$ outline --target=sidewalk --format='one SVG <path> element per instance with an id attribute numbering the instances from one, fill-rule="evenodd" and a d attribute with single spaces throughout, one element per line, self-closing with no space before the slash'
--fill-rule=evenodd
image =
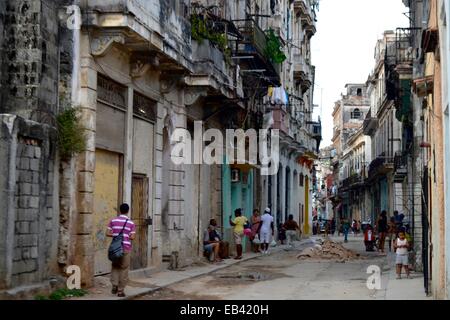
<path id="1" fill-rule="evenodd" d="M 415 272 L 411 272 L 411 279 L 407 279 L 403 269 L 402 272 L 402 279 L 396 279 L 395 253 L 389 253 L 387 257 L 390 270 L 388 276 L 387 283 L 385 287 L 385 300 L 431 300 L 433 297 L 427 297 L 425 293 L 424 284 L 424 279 L 422 273 Z"/>
<path id="2" fill-rule="evenodd" d="M 391 252 L 387 254 L 384 260 L 382 255 L 372 252 L 374 253 L 369 255 L 376 259 L 381 258 L 385 261 L 380 266 L 382 270 L 382 289 L 377 291 L 373 296 L 378 300 L 431 300 L 432 297 L 426 297 L 424 286 L 423 274 L 419 272 L 411 272 L 411 279 L 407 279 L 403 269 L 402 272 L 402 279 L 396 279 L 396 268 L 395 261 L 396 257 L 395 253 Z M 350 234 L 348 237 L 349 243 L 343 243 L 343 238 L 343 236 L 332 236 L 330 239 L 337 242 L 341 242 L 346 247 L 353 250 L 358 251 L 362 254 L 366 254 L 363 249 L 362 243 L 363 239 L 362 235 L 355 236 Z M 377 260 L 373 260 L 375 264 Z"/>
<path id="3" fill-rule="evenodd" d="M 137 276 L 130 275 L 129 283 L 125 290 L 126 296 L 124 299 L 111 294 L 111 284 L 108 276 L 100 276 L 95 278 L 93 288 L 89 289 L 89 294 L 80 298 L 75 298 L 78 300 L 128 300 L 157 291 L 161 289 L 186 280 L 191 279 L 212 273 L 246 261 L 261 257 L 261 254 L 253 253 L 245 253 L 242 260 L 227 259 L 222 262 L 214 264 L 204 263 L 187 267 L 179 271 L 165 270 L 146 276 L 141 275 Z M 273 253 L 288 249 L 287 245 L 279 246 L 270 249 L 270 251 Z M 304 239 L 297 243 L 297 247 L 306 244 L 311 243 L 311 239 Z"/>

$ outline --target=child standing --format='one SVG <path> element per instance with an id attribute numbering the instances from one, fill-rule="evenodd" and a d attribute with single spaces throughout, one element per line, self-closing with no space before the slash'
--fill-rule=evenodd
<path id="1" fill-rule="evenodd" d="M 374 250 L 375 237 L 374 234 L 373 229 L 371 225 L 368 225 L 364 233 L 364 242 L 366 247 L 366 251 L 369 252 L 375 251 Z"/>
<path id="2" fill-rule="evenodd" d="M 404 267 L 408 280 L 410 277 L 409 264 L 408 253 L 410 245 L 410 244 L 406 238 L 405 233 L 402 231 L 400 231 L 398 237 L 395 241 L 394 246 L 396 253 L 397 278 L 397 279 L 401 279 L 401 275 L 402 267 Z"/>

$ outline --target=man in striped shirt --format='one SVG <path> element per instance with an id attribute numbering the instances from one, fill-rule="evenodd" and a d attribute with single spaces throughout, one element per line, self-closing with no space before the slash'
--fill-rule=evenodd
<path id="1" fill-rule="evenodd" d="M 119 261 L 112 263 L 111 279 L 112 287 L 112 294 L 116 294 L 120 297 L 125 297 L 124 290 L 128 281 L 128 275 L 130 263 L 130 255 L 132 247 L 131 241 L 135 239 L 135 225 L 128 216 L 129 212 L 129 208 L 128 204 L 122 204 L 120 207 L 120 214 L 109 222 L 106 235 L 109 237 L 116 237 L 123 231 L 123 241 L 122 243 L 124 252 L 124 256 Z"/>

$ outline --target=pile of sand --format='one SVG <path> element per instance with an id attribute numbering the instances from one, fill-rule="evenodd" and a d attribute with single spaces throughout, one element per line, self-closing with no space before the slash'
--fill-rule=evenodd
<path id="1" fill-rule="evenodd" d="M 351 250 L 345 248 L 345 247 L 338 243 L 333 242 L 329 240 L 325 240 L 321 245 L 318 244 L 313 247 L 307 248 L 303 250 L 301 254 L 296 257 L 299 259 L 310 259 L 337 260 L 343 262 L 350 260 L 359 258 L 360 255 Z"/>

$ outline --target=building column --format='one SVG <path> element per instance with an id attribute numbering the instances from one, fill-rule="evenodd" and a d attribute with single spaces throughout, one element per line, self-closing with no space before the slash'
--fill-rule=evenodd
<path id="1" fill-rule="evenodd" d="M 88 40 L 84 39 L 86 41 L 82 49 L 80 86 L 81 116 L 81 123 L 85 129 L 86 141 L 86 150 L 78 155 L 76 169 L 78 173 L 77 186 L 77 196 L 76 215 L 72 221 L 75 225 L 74 254 L 73 263 L 81 267 L 82 284 L 88 287 L 93 286 L 94 266 L 94 251 L 92 239 L 93 226 L 94 186 L 95 156 L 95 142 L 97 95 L 97 73 L 94 67 L 95 63 L 88 52 Z"/>

